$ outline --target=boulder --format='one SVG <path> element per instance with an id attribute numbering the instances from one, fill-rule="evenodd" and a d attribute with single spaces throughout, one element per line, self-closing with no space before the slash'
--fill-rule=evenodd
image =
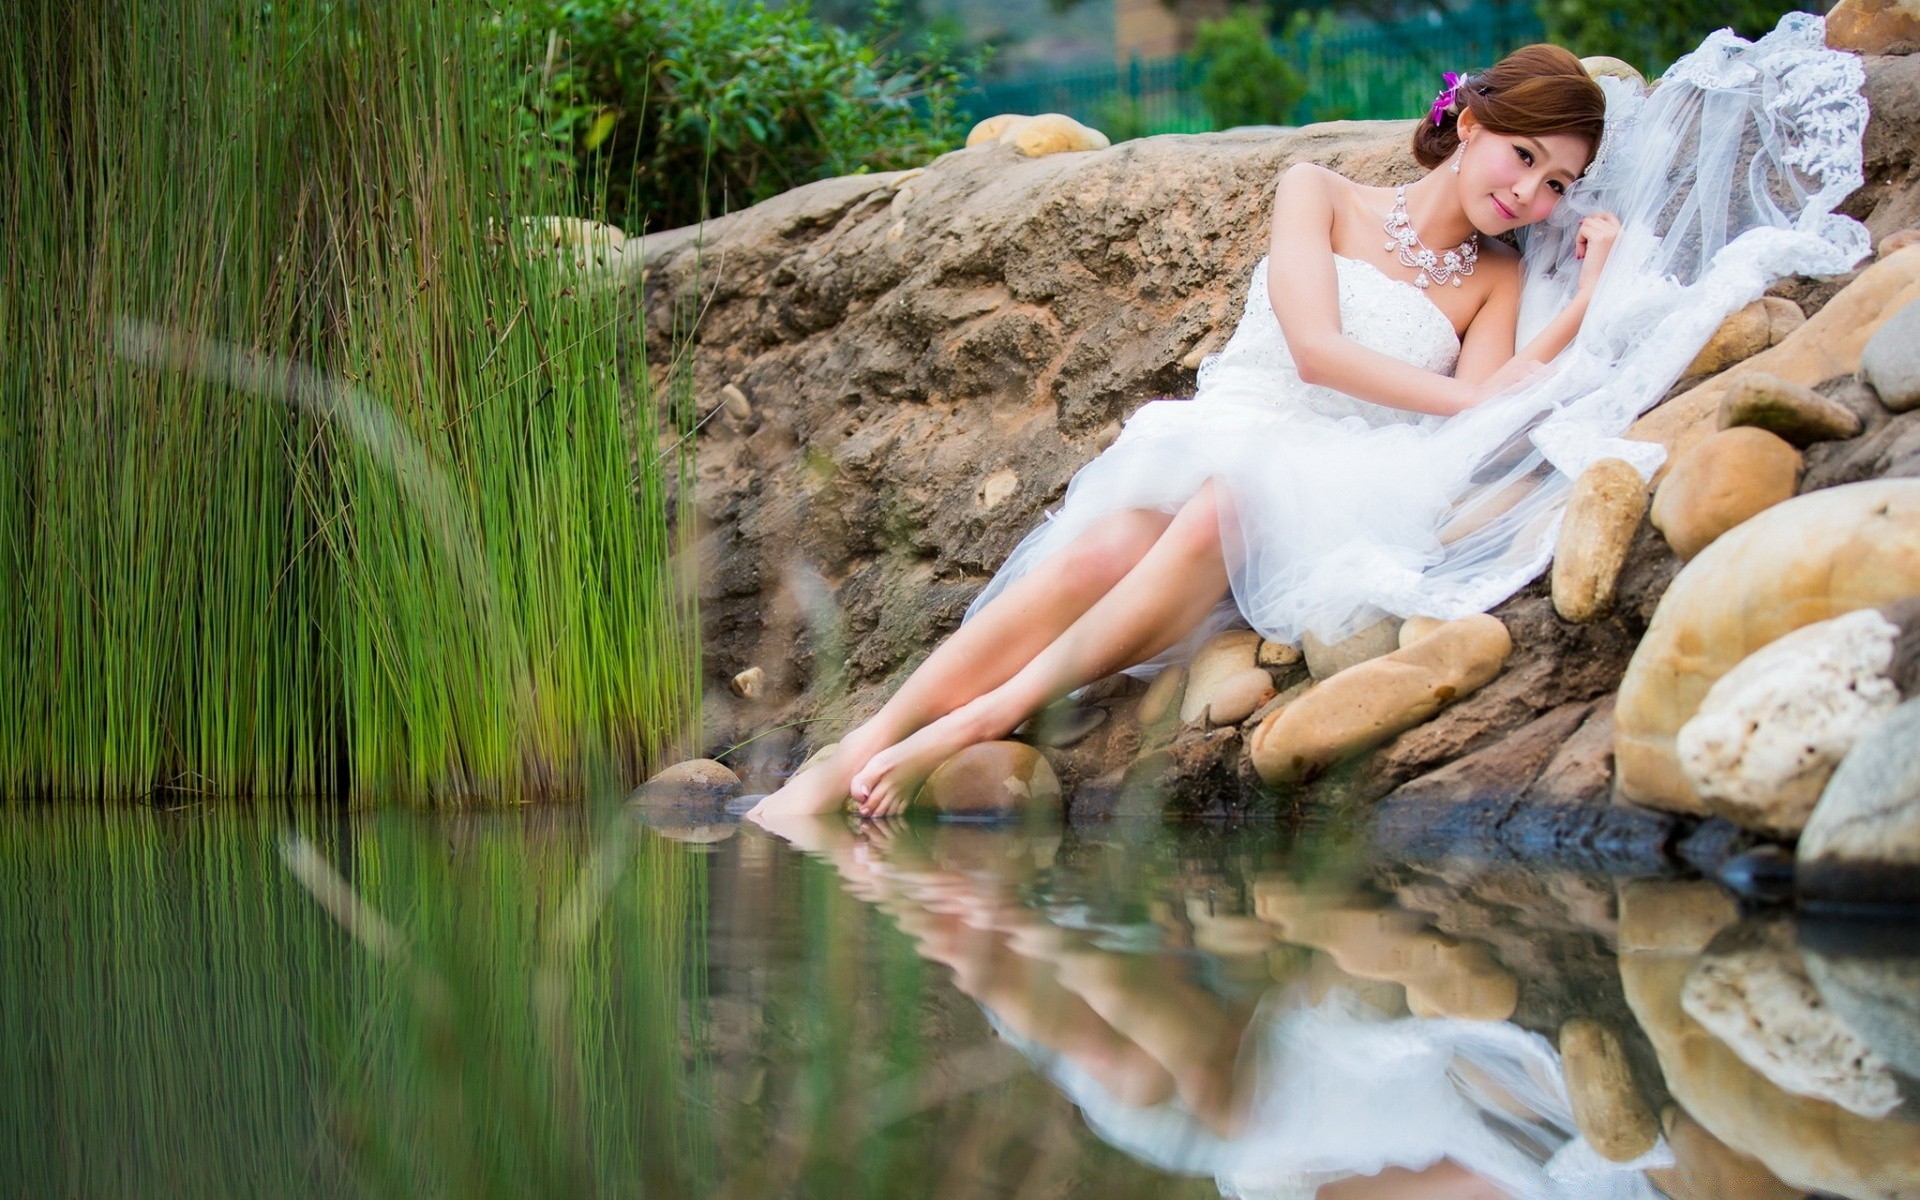
<path id="1" fill-rule="evenodd" d="M 1617 582 L 1629 548 L 1647 508 L 1647 486 L 1637 470 L 1622 459 L 1610 458 L 1598 461 L 1582 472 L 1575 484 L 1561 524 L 1552 567 L 1551 585 L 1554 608 L 1566 620 L 1585 623 L 1605 615 L 1612 608 Z"/>
<path id="2" fill-rule="evenodd" d="M 1861 356 L 1861 374 L 1874 388 L 1882 404 L 1892 411 L 1904 412 L 1920 406 L 1920 299 L 1908 303 L 1892 316 L 1868 342 Z"/>
<path id="3" fill-rule="evenodd" d="M 1920 245 L 1879 259 L 1838 292 L 1827 304 L 1779 343 L 1651 410 L 1629 429 L 1627 437 L 1665 445 L 1671 462 L 1718 428 L 1718 413 L 1723 399 L 1745 373 L 1756 370 L 1808 386 L 1858 370 L 1864 346 L 1887 318 L 1914 299 L 1920 299 Z"/>
<path id="4" fill-rule="evenodd" d="M 1017 741 L 996 741 L 972 745 L 945 761 L 925 780 L 915 801 L 944 815 L 974 818 L 1018 817 L 1033 812 L 1059 813 L 1063 794 L 1058 778 L 1045 757 L 1037 749 Z"/>
<path id="5" fill-rule="evenodd" d="M 1230 679 L 1256 667 L 1256 656 L 1261 639 L 1259 633 L 1246 629 L 1223 631 L 1210 638 L 1196 651 L 1187 668 L 1185 686 L 1179 709 L 1181 722 L 1188 724 L 1202 721 L 1209 707 L 1215 700 L 1218 689 Z"/>
<path id="6" fill-rule="evenodd" d="M 1263 719 L 1249 739 L 1248 752 L 1257 773 L 1270 785 L 1300 782 L 1340 760 L 1365 751 L 1426 720 L 1451 703 L 1474 692 L 1498 675 L 1512 649 L 1512 639 L 1498 618 L 1482 615 L 1452 621 L 1414 644 L 1351 667 L 1321 681 L 1285 707 Z"/>
<path id="7" fill-rule="evenodd" d="M 1582 1016 L 1568 1021 L 1560 1028 L 1558 1042 L 1575 1126 L 1596 1152 L 1609 1161 L 1628 1162 L 1653 1149 L 1661 1133 L 1653 1112 L 1638 1088 L 1618 1030 L 1601 1021 Z"/>
<path id="8" fill-rule="evenodd" d="M 1798 836 L 1835 767 L 1863 734 L 1874 727 L 1900 702 L 1898 692 L 1888 675 L 1900 629 L 1875 610 L 1867 609 L 1799 628 L 1751 654 L 1714 683 L 1675 739 L 1681 770 L 1710 810 L 1747 828 L 1780 837 Z"/>
<path id="9" fill-rule="evenodd" d="M 1261 667 L 1251 667 L 1221 680 L 1213 689 L 1203 714 L 1206 723 L 1213 726 L 1236 725 L 1245 720 L 1275 696 L 1276 690 L 1271 675 Z"/>
<path id="10" fill-rule="evenodd" d="M 1828 1007 L 1803 965 L 1788 922 L 1745 923 L 1723 932 L 1692 965 L 1682 988 L 1682 1010 L 1783 1091 L 1824 1100 L 1866 1118 L 1883 1118 L 1902 1103 L 1901 1091 L 1886 1061 Z"/>
<path id="11" fill-rule="evenodd" d="M 1920 228 L 1907 228 L 1889 234 L 1881 240 L 1876 248 L 1876 254 L 1880 257 L 1889 256 L 1916 244 L 1920 244 Z"/>
<path id="12" fill-rule="evenodd" d="M 1400 647 L 1399 634 L 1401 622 L 1396 618 L 1388 618 L 1372 624 L 1339 641 L 1327 644 L 1309 632 L 1303 636 L 1302 647 L 1309 671 L 1314 679 L 1322 680 L 1355 665 L 1392 652 Z"/>
<path id="13" fill-rule="evenodd" d="M 1920 902 L 1920 752 L 1920 698 L 1902 704 L 1858 741 L 1833 773 L 1803 831 L 1797 849 L 1796 883 L 1803 900 L 1833 903 Z"/>
<path id="14" fill-rule="evenodd" d="M 1137 713 L 1138 723 L 1144 727 L 1156 725 L 1179 711 L 1186 682 L 1187 668 L 1183 665 L 1165 667 L 1155 675 L 1139 702 Z"/>
<path id="15" fill-rule="evenodd" d="M 1790 444 L 1766 430 L 1741 427 L 1716 432 L 1682 453 L 1671 465 L 1653 498 L 1652 519 L 1681 560 L 1689 560 L 1729 529 L 1794 495 L 1803 463 L 1802 457 Z"/>
<path id="16" fill-rule="evenodd" d="M 1669 1200 L 1805 1200 L 1804 1189 L 1790 1187 L 1771 1174 L 1759 1160 L 1728 1147 L 1677 1106 L 1669 1106 L 1662 1115 L 1662 1128 L 1675 1162 L 1671 1167 L 1650 1169 L 1645 1175 Z"/>
<path id="17" fill-rule="evenodd" d="M 996 144 L 1011 146 L 1026 157 L 1034 158 L 1061 153 L 1103 150 L 1110 146 L 1110 140 L 1103 134 L 1063 114 L 1048 113 L 1009 121 L 999 133 Z"/>
<path id="18" fill-rule="evenodd" d="M 1749 654 L 1795 629 L 1858 609 L 1883 605 L 1920 593 L 1920 479 L 1857 483 L 1811 493 L 1780 503 L 1726 534 L 1686 565 L 1667 588 L 1621 682 L 1615 709 L 1615 756 L 1620 790 L 1628 799 L 1671 811 L 1705 814 L 1708 810 L 1679 766 L 1674 737 L 1695 713 L 1711 686 Z"/>
<path id="19" fill-rule="evenodd" d="M 1828 46 L 1865 55 L 1909 54 L 1920 50 L 1920 0 L 1839 0 L 1827 14 L 1826 38 Z"/>
<path id="20" fill-rule="evenodd" d="M 742 793 L 742 783 L 737 774 L 724 764 L 712 759 L 691 759 L 670 766 L 654 774 L 632 794 L 628 803 L 650 807 L 662 805 L 707 805 L 726 801 Z"/>
<path id="21" fill-rule="evenodd" d="M 1401 625 L 1398 638 L 1398 647 L 1403 648 L 1409 646 L 1441 628 L 1447 623 L 1443 618 L 1415 616 L 1406 619 Z"/>
<path id="22" fill-rule="evenodd" d="M 1744 373 L 1723 399 L 1719 415 L 1719 428 L 1752 427 L 1767 431 L 1798 447 L 1819 441 L 1846 439 L 1860 434 L 1863 424 L 1857 412 L 1813 389 L 1764 372 Z"/>
<path id="23" fill-rule="evenodd" d="M 965 145 L 969 148 L 985 144 L 997 144 L 1008 128 L 1015 123 L 1030 119 L 1027 115 L 1010 113 L 992 116 L 977 122 L 969 132 Z"/>
<path id="24" fill-rule="evenodd" d="M 1683 378 L 1696 378 L 1715 374 L 1768 348 L 1771 342 L 1771 318 L 1763 300 L 1755 300 L 1726 318 L 1682 373 Z"/>

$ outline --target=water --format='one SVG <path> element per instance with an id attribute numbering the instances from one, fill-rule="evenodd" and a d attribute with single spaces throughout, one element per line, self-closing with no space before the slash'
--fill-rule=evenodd
<path id="1" fill-rule="evenodd" d="M 861 829 L 830 821 L 790 828 L 796 845 L 727 823 L 642 825 L 618 810 L 448 814 L 66 809 L 8 812 L 0 827 L 0 1195 L 31 1197 L 387 1196 L 1294 1197 L 1553 1195 L 1683 1196 L 1920 1196 L 1920 1132 L 1903 1072 L 1920 1068 L 1920 944 L 1904 929 L 1813 926 L 1735 909 L 1712 885 L 1490 862 L 1381 860 L 1352 839 L 1284 840 L 1272 830 L 1120 823 L 1038 832 L 920 823 Z M 1615 1042 L 1631 1108 L 1664 1113 L 1669 1137 L 1638 1167 L 1607 1163 L 1589 1141 L 1633 1153 L 1634 1122 L 1570 1116 L 1564 1067 L 1551 1048 L 1565 1028 Z"/>

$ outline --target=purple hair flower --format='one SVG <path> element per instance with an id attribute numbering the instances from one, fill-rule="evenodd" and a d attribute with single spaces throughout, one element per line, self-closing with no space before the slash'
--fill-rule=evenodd
<path id="1" fill-rule="evenodd" d="M 1443 74 L 1444 87 L 1434 100 L 1430 113 L 1432 123 L 1437 126 L 1441 124 L 1445 113 L 1453 103 L 1461 83 L 1461 76 L 1454 72 L 1448 71 Z"/>

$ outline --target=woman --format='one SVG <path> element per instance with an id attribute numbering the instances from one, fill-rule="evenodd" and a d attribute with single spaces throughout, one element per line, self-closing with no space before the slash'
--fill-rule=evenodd
<path id="1" fill-rule="evenodd" d="M 1598 85 L 1564 49 L 1532 45 L 1443 91 L 1413 140 L 1426 176 L 1400 188 L 1365 187 L 1311 164 L 1289 168 L 1277 189 L 1268 257 L 1256 266 L 1245 313 L 1226 349 L 1202 366 L 1195 399 L 1146 404 L 1110 449 L 1076 475 L 1061 509 L 1017 548 L 957 631 L 831 756 L 763 801 L 750 816 L 834 810 L 851 794 L 867 817 L 901 812 L 931 769 L 969 743 L 1002 737 L 1054 699 L 1116 670 L 1139 667 L 1236 618 L 1275 640 L 1338 636 L 1385 613 L 1455 617 L 1492 608 L 1544 568 L 1571 478 L 1597 457 L 1622 456 L 1650 476 L 1661 451 L 1617 436 L 1665 391 L 1719 322 L 1782 273 L 1843 271 L 1867 251 L 1864 229 L 1830 211 L 1860 183 L 1859 143 L 1866 119 L 1858 60 L 1824 49 L 1820 18 L 1793 13 L 1756 45 L 1721 31 L 1673 68 L 1650 99 Z M 1525 259 L 1493 236 L 1528 229 Z"/>

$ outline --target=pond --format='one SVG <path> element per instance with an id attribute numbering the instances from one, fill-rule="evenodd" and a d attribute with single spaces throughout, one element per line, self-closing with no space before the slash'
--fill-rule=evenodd
<path id="1" fill-rule="evenodd" d="M 1920 944 L 1902 927 L 1822 924 L 1739 910 L 1714 884 L 1463 857 L 1398 862 L 1354 836 L 1119 821 L 1033 831 L 959 824 L 810 822 L 772 835 L 710 816 L 642 822 L 616 806 L 485 813 L 19 808 L 0 818 L 0 1193 L 25 1197 L 544 1196 L 1093 1197 L 1920 1196 L 1920 1132 L 1909 1078 L 1920 1066 Z"/>

